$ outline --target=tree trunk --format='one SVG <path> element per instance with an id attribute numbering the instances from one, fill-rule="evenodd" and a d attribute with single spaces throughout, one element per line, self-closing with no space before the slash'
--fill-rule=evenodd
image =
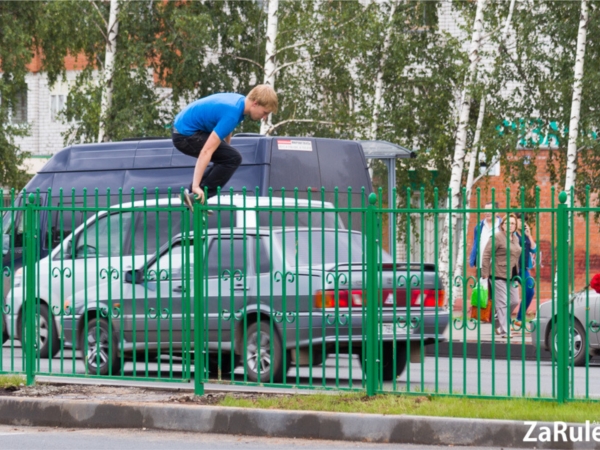
<path id="1" fill-rule="evenodd" d="M 565 190 L 568 196 L 567 204 L 569 204 L 571 189 L 574 185 L 575 177 L 577 166 L 577 141 L 579 125 L 582 89 L 582 82 L 584 66 L 586 44 L 588 16 L 588 9 L 587 0 L 582 0 L 581 5 L 581 12 L 579 26 L 574 74 L 573 93 L 572 100 L 567 157 L 567 164 L 565 182 Z"/>
<path id="2" fill-rule="evenodd" d="M 278 28 L 278 6 L 279 0 L 268 0 L 267 34 L 266 37 L 266 51 L 264 73 L 264 83 L 273 87 L 275 87 L 275 79 L 276 63 L 275 59 L 276 51 L 276 44 L 275 46 Z M 261 127 L 260 134 L 264 135 L 267 134 L 272 127 L 272 115 L 270 114 L 267 120 L 261 122 Z"/>
<path id="3" fill-rule="evenodd" d="M 470 154 L 469 169 L 466 184 L 466 205 L 470 206 L 473 185 L 481 178 L 479 176 L 476 180 L 474 176 L 479 151 L 478 146 L 482 129 L 485 111 L 485 91 L 480 102 L 479 114 L 472 148 Z M 465 245 L 464 235 L 462 232 L 459 237 L 459 243 L 457 256 L 458 258 L 455 273 L 460 274 L 463 270 L 463 266 L 465 262 L 461 256 L 463 254 Z M 507 36 L 513 13 L 515 4 L 515 0 L 511 0 L 507 17 L 500 39 L 501 43 L 505 41 Z M 469 234 L 469 230 L 470 214 L 466 214 L 464 226 L 467 231 L 467 237 Z"/>
<path id="4" fill-rule="evenodd" d="M 119 5 L 118 0 L 111 0 L 107 36 L 106 51 L 103 78 L 103 85 L 99 127 L 98 142 L 103 142 L 106 137 L 106 125 L 108 113 L 111 107 L 112 99 L 112 86 L 114 71 L 114 64 L 116 49 L 118 30 L 118 22 L 117 18 L 119 10 Z"/>
<path id="5" fill-rule="evenodd" d="M 389 18 L 386 30 L 386 32 L 382 48 L 376 80 L 373 108 L 372 122 L 369 136 L 371 140 L 376 140 L 377 136 L 377 130 L 381 106 L 381 102 L 383 94 L 383 72 L 387 53 L 391 44 L 391 37 L 393 26 L 393 17 L 398 3 L 393 1 L 390 6 Z"/>
<path id="6" fill-rule="evenodd" d="M 481 46 L 481 33 L 483 26 L 483 16 L 486 0 L 478 0 L 470 51 L 470 63 L 466 83 L 461 96 L 462 100 L 460 110 L 450 182 L 449 186 L 451 193 L 448 203 L 452 210 L 458 209 L 460 200 L 460 191 L 464 165 L 467 131 L 471 99 L 470 90 L 475 79 L 479 57 L 479 50 Z M 451 282 L 450 278 L 449 237 L 450 232 L 454 234 L 458 217 L 454 214 L 447 214 L 441 236 L 440 267 L 439 273 L 444 281 L 446 292 Z"/>
<path id="7" fill-rule="evenodd" d="M 474 183 L 474 175 L 476 166 L 476 162 L 478 154 L 478 148 L 485 111 L 485 96 L 483 96 L 480 103 L 480 107 L 476 129 L 472 148 L 470 154 L 469 168 L 466 185 L 466 204 L 470 206 L 470 199 L 472 187 Z M 464 233 L 460 233 L 458 250 L 457 255 L 457 261 L 455 273 L 459 274 L 463 272 L 464 260 L 461 256 L 463 254 L 465 245 Z M 469 228 L 470 214 L 466 214 L 465 221 L 463 225 L 467 232 L 467 237 L 469 234 Z"/>

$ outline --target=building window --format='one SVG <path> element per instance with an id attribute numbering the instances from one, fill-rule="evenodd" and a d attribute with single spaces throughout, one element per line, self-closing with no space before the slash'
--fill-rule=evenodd
<path id="1" fill-rule="evenodd" d="M 66 95 L 51 95 L 51 102 L 50 106 L 51 122 L 59 122 L 59 113 L 64 109 L 66 101 Z"/>
<path id="2" fill-rule="evenodd" d="M 16 124 L 22 124 L 27 122 L 27 90 L 23 90 L 16 96 L 15 101 L 11 113 L 11 123 Z"/>

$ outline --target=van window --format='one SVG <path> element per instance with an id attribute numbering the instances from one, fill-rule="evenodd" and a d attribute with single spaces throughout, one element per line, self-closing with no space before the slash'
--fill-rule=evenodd
<path id="1" fill-rule="evenodd" d="M 51 213 L 51 222 L 52 244 L 53 246 L 58 244 L 83 222 L 83 210 L 68 211 L 70 210 L 59 209 L 61 210 L 53 210 Z M 57 206 L 64 208 L 69 208 L 73 207 L 78 208 L 82 208 L 82 204 L 77 199 L 75 204 L 72 204 L 71 199 L 65 199 L 62 205 L 57 203 Z"/>
<path id="2" fill-rule="evenodd" d="M 179 211 L 169 211 L 166 207 L 163 211 L 145 211 L 136 212 L 136 215 L 134 235 L 132 239 L 136 255 L 150 255 L 156 252 L 157 249 L 168 242 L 175 236 L 184 232 L 182 218 L 184 214 L 190 217 L 190 226 L 189 230 L 192 230 L 192 226 L 191 214 L 187 214 Z"/>
<path id="3" fill-rule="evenodd" d="M 131 255 L 131 246 L 128 238 L 131 227 L 132 213 L 127 212 L 123 213 L 116 213 L 109 216 L 104 216 L 90 224 L 79 234 L 75 248 L 75 258 L 115 257 Z"/>
<path id="4" fill-rule="evenodd" d="M 14 236 L 14 241 L 12 246 L 17 248 L 23 246 L 24 217 L 23 211 L 9 211 L 11 210 L 5 212 L 2 222 L 2 233 L 5 235 Z"/>

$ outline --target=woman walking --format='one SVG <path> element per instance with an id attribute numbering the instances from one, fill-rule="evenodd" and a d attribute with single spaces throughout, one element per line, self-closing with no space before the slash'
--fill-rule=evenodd
<path id="1" fill-rule="evenodd" d="M 520 302 L 519 288 L 512 283 L 513 277 L 519 274 L 519 260 L 521 253 L 521 247 L 518 239 L 515 235 L 517 224 L 517 219 L 513 213 L 504 218 L 500 226 L 500 230 L 488 242 L 483 253 L 481 275 L 483 279 L 492 278 L 496 311 L 497 317 L 496 333 L 505 339 L 508 332 L 511 312 Z M 492 268 L 492 253 L 494 257 Z M 507 307 L 510 299 L 510 309 Z"/>
<path id="2" fill-rule="evenodd" d="M 524 259 L 522 254 L 519 261 L 521 282 L 525 287 L 525 306 L 523 309 L 522 301 L 519 306 L 516 320 L 514 323 L 515 329 L 521 329 L 523 320 L 523 311 L 527 311 L 535 294 L 535 281 L 530 274 L 530 270 L 533 266 L 532 260 L 537 251 L 537 245 L 535 241 L 529 225 L 525 220 L 525 216 L 522 212 L 518 217 L 517 224 L 517 229 L 515 233 L 523 249 Z M 523 228 L 524 232 L 522 237 L 520 234 Z M 525 263 L 523 267 L 523 258 Z"/>

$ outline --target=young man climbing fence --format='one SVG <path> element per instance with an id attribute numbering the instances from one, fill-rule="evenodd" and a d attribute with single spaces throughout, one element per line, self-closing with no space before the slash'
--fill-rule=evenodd
<path id="1" fill-rule="evenodd" d="M 233 130 L 248 116 L 253 120 L 264 120 L 272 113 L 276 113 L 278 108 L 277 94 L 270 85 L 258 85 L 245 96 L 233 93 L 218 93 L 196 100 L 185 107 L 175 118 L 172 130 L 172 139 L 175 147 L 184 154 L 197 158 L 193 179 L 189 188 L 184 191 L 183 202 L 192 209 L 194 198 L 205 203 L 204 192 L 206 188 L 208 198 L 216 195 L 218 187 L 222 187 L 226 184 L 242 162 L 241 154 L 230 143 Z M 214 166 L 206 170 L 211 161 Z"/>

